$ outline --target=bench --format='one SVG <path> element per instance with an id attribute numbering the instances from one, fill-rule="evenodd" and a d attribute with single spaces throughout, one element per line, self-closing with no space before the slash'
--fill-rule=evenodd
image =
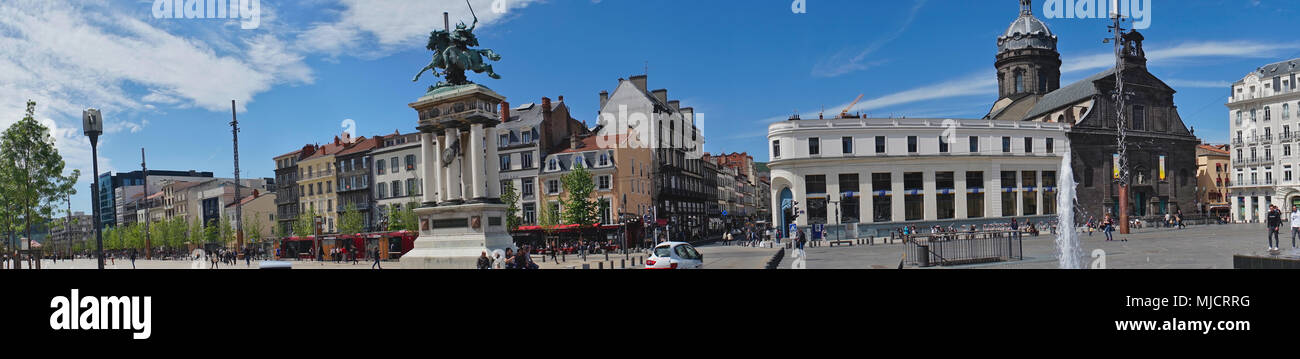
<path id="1" fill-rule="evenodd" d="M 854 243 L 855 239 L 849 239 L 845 238 L 847 239 L 831 240 L 830 241 L 830 246 L 834 246 L 842 244 L 846 244 L 850 246 L 852 246 L 856 243 Z"/>

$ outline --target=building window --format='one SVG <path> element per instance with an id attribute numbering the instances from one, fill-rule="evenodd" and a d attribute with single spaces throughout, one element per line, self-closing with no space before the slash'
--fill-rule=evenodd
<path id="1" fill-rule="evenodd" d="M 937 218 L 942 220 L 955 218 L 955 172 L 935 172 L 935 179 L 936 191 L 935 195 L 936 199 Z"/>
<path id="2" fill-rule="evenodd" d="M 416 156 L 414 155 L 407 155 L 405 158 L 406 166 L 406 170 L 410 171 L 414 171 L 416 167 Z"/>
<path id="3" fill-rule="evenodd" d="M 842 153 L 846 155 L 850 155 L 854 153 L 853 146 L 853 137 L 849 137 L 845 136 L 847 137 L 842 137 Z"/>
<path id="4" fill-rule="evenodd" d="M 904 188 L 905 192 L 904 196 L 905 208 L 905 220 L 910 221 L 924 220 L 924 189 L 923 185 L 924 181 L 922 172 L 906 172 L 904 175 Z"/>
<path id="5" fill-rule="evenodd" d="M 501 148 L 508 147 L 509 145 L 510 135 L 508 134 L 500 134 L 499 136 L 499 140 L 498 147 Z"/>
<path id="6" fill-rule="evenodd" d="M 611 187 L 611 176 L 607 175 L 598 177 L 598 190 L 609 190 Z"/>
<path id="7" fill-rule="evenodd" d="M 892 173 L 873 173 L 872 178 L 873 194 L 872 198 L 873 218 L 873 222 L 888 222 L 892 221 L 892 201 L 891 197 L 892 189 Z"/>
<path id="8" fill-rule="evenodd" d="M 599 166 L 604 167 L 608 166 L 609 165 L 609 161 L 608 154 L 604 153 L 603 153 L 599 155 Z"/>
<path id="9" fill-rule="evenodd" d="M 1282 120 L 1287 120 L 1291 117 L 1290 116 L 1289 104 L 1283 104 L 1282 107 Z"/>
<path id="10" fill-rule="evenodd" d="M 523 206 L 523 218 L 522 222 L 525 224 L 536 224 L 536 205 L 533 203 L 524 203 Z"/>
<path id="11" fill-rule="evenodd" d="M 967 218 L 984 218 L 984 181 L 983 172 L 974 171 L 966 172 L 966 178 Z"/>
<path id="12" fill-rule="evenodd" d="M 907 147 L 908 153 L 916 153 L 918 150 L 918 141 L 916 136 L 907 136 L 907 142 L 908 140 Z"/>
<path id="13" fill-rule="evenodd" d="M 510 158 L 509 153 L 504 155 L 500 155 L 499 160 L 499 169 L 502 171 L 507 171 L 511 169 Z"/>
<path id="14" fill-rule="evenodd" d="M 969 139 L 969 152 L 972 153 L 979 153 L 979 138 L 976 136 L 970 136 Z"/>
<path id="15" fill-rule="evenodd" d="M 1033 143 L 1033 138 L 1029 137 L 1025 137 L 1024 140 L 1024 152 L 1027 153 L 1033 153 L 1034 148 Z"/>
<path id="16" fill-rule="evenodd" d="M 547 180 L 546 183 L 546 193 L 549 194 L 554 195 L 560 192 L 559 184 L 558 180 Z"/>
<path id="17" fill-rule="evenodd" d="M 1003 137 L 1002 140 L 1002 152 L 1005 153 L 1011 153 L 1011 138 L 1009 137 Z"/>
<path id="18" fill-rule="evenodd" d="M 1235 121 L 1238 126 L 1242 125 L 1242 119 L 1243 115 L 1241 111 L 1237 111 L 1236 114 L 1236 121 Z"/>
<path id="19" fill-rule="evenodd" d="M 949 153 L 949 144 L 946 138 L 946 136 L 939 136 L 938 140 L 939 146 L 939 153 Z"/>
<path id="20" fill-rule="evenodd" d="M 840 191 L 840 209 L 840 223 L 858 223 L 860 216 L 860 193 L 859 178 L 858 174 L 841 174 L 838 176 Z"/>
<path id="21" fill-rule="evenodd" d="M 1047 215 L 1051 215 L 1056 214 L 1056 207 L 1057 207 L 1055 194 L 1056 188 L 1056 171 L 1043 171 L 1042 174 L 1043 199 L 1042 214 Z"/>
<path id="22" fill-rule="evenodd" d="M 1046 138 L 1045 141 L 1046 149 L 1046 153 L 1050 154 L 1054 153 L 1054 139 L 1052 138 Z"/>
<path id="23" fill-rule="evenodd" d="M 556 171 L 559 169 L 558 166 L 558 161 L 553 158 L 548 162 L 548 166 L 547 170 L 550 171 Z"/>
<path id="24" fill-rule="evenodd" d="M 807 175 L 805 178 L 805 186 L 807 194 L 826 194 L 826 175 Z"/>
<path id="25" fill-rule="evenodd" d="M 819 138 L 809 138 L 808 143 L 808 147 L 809 155 L 820 155 L 820 147 Z"/>
<path id="26" fill-rule="evenodd" d="M 1003 171 L 1000 173 L 1002 192 L 1001 200 L 1002 204 L 1002 217 L 1012 217 L 1017 215 L 1017 172 L 1013 171 Z"/>
<path id="27" fill-rule="evenodd" d="M 415 179 L 406 179 L 406 192 L 408 196 L 418 195 L 420 192 L 418 189 L 417 183 Z"/>
<path id="28" fill-rule="evenodd" d="M 534 188 L 535 186 L 533 178 L 525 178 L 521 180 L 521 193 L 524 198 L 528 198 L 534 196 L 535 192 Z"/>
<path id="29" fill-rule="evenodd" d="M 1020 93 L 1024 92 L 1024 75 L 1022 71 L 1017 70 L 1014 75 L 1014 79 L 1015 93 Z"/>
<path id="30" fill-rule="evenodd" d="M 1264 109 L 1264 121 L 1270 121 L 1271 119 L 1271 107 L 1269 106 L 1265 106 Z"/>
<path id="31" fill-rule="evenodd" d="M 386 168 L 385 164 L 386 164 L 385 160 L 381 159 L 377 161 L 377 167 L 376 165 L 377 174 L 382 175 L 386 173 Z"/>
<path id="32" fill-rule="evenodd" d="M 775 139 L 772 143 L 772 149 L 773 157 L 775 158 L 779 158 L 781 157 L 780 146 L 780 141 Z"/>
<path id="33" fill-rule="evenodd" d="M 378 184 L 378 198 L 382 199 L 387 198 L 387 184 L 382 182 Z"/>
<path id="34" fill-rule="evenodd" d="M 1037 184 L 1037 171 L 1023 171 L 1021 179 L 1022 183 L 1023 209 L 1022 215 L 1038 215 L 1037 194 L 1039 190 Z"/>
<path id="35" fill-rule="evenodd" d="M 533 152 L 521 152 L 521 168 L 525 169 L 529 169 L 534 168 L 533 161 Z"/>

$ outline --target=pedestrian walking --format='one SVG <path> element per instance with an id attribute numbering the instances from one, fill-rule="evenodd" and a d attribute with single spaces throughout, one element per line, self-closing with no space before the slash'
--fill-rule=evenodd
<path id="1" fill-rule="evenodd" d="M 1300 207 L 1293 206 L 1293 210 L 1290 216 L 1290 224 L 1292 228 L 1292 240 L 1293 248 L 1297 248 L 1296 244 L 1296 240 L 1297 236 L 1300 236 Z"/>
<path id="2" fill-rule="evenodd" d="M 487 270 L 491 269 L 492 263 L 491 259 L 487 255 L 487 251 L 482 251 L 480 256 L 477 260 L 477 268 L 480 270 Z"/>
<path id="3" fill-rule="evenodd" d="M 1106 237 L 1106 241 L 1113 241 L 1114 219 L 1111 214 L 1107 214 L 1102 224 L 1103 228 L 1103 233 L 1104 231 Z"/>
<path id="4" fill-rule="evenodd" d="M 377 268 L 381 270 L 382 270 L 382 268 L 380 258 L 380 253 L 378 248 L 377 248 L 373 250 L 374 263 L 372 265 L 371 269 L 375 269 Z"/>
<path id="5" fill-rule="evenodd" d="M 131 266 L 132 264 L 132 269 L 136 269 L 135 263 L 137 256 L 137 250 L 133 249 L 132 250 L 130 256 Z"/>
<path id="6" fill-rule="evenodd" d="M 1270 251 L 1277 250 L 1280 245 L 1279 231 L 1282 220 L 1282 215 L 1277 206 L 1271 205 L 1267 214 L 1266 223 L 1268 230 L 1268 248 Z"/>

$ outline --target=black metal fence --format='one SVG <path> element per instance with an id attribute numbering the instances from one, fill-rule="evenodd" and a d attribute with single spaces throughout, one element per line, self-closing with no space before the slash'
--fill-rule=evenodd
<path id="1" fill-rule="evenodd" d="M 1022 233 L 1017 231 L 979 231 L 971 232 L 935 233 L 909 235 L 902 239 L 906 245 L 907 264 L 923 267 L 938 266 L 946 266 L 1019 260 L 1023 259 Z"/>

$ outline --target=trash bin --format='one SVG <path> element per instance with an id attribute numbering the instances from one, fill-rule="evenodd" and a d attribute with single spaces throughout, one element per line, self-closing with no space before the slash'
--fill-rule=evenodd
<path id="1" fill-rule="evenodd" d="M 930 265 L 929 249 L 928 245 L 917 245 L 917 262 L 920 267 L 929 267 Z"/>

